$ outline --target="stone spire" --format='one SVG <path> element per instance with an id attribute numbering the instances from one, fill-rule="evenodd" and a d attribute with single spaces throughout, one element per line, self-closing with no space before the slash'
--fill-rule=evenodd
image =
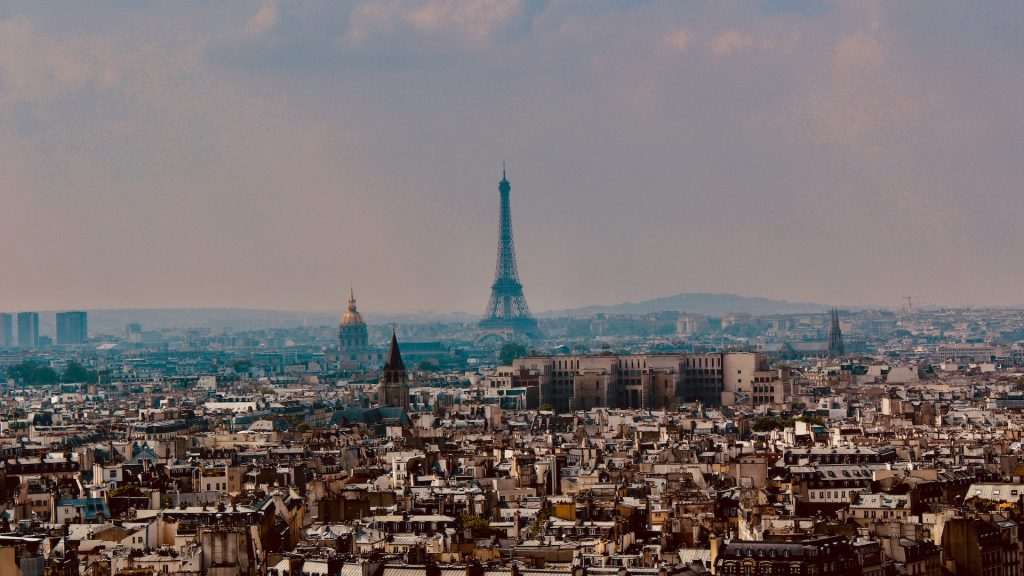
<path id="1" fill-rule="evenodd" d="M 404 376 L 405 368 L 401 355 L 395 331 L 393 330 L 389 353 L 383 368 L 385 373 L 394 372 L 402 372 Z"/>
<path id="2" fill-rule="evenodd" d="M 838 309 L 833 308 L 831 312 L 831 316 L 828 346 L 828 353 L 830 358 L 839 358 L 845 356 L 845 348 L 840 325 Z"/>
<path id="3" fill-rule="evenodd" d="M 390 349 L 380 376 L 380 396 L 382 405 L 398 407 L 408 410 L 409 404 L 409 389 L 406 372 L 399 348 L 396 334 L 393 330 Z"/>

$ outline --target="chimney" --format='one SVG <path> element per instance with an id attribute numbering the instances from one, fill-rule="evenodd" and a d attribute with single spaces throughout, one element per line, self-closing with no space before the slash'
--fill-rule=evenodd
<path id="1" fill-rule="evenodd" d="M 550 473 L 551 475 L 551 494 L 555 495 L 559 494 L 558 469 L 558 462 L 556 454 L 552 454 L 551 457 Z"/>
<path id="2" fill-rule="evenodd" d="M 710 571 L 712 575 L 716 575 L 716 563 L 720 550 L 719 551 L 720 543 L 719 538 L 715 535 L 710 536 Z"/>

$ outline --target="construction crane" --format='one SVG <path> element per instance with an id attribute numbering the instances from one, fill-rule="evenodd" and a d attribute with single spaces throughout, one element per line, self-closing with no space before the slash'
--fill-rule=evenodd
<path id="1" fill-rule="evenodd" d="M 904 302 L 904 310 L 907 315 L 912 314 L 913 308 L 912 296 L 903 296 L 902 299 Z"/>

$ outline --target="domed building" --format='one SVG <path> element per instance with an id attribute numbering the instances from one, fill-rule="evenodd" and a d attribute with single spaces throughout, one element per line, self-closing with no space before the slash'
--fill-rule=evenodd
<path id="1" fill-rule="evenodd" d="M 350 291 L 347 310 L 341 318 L 339 325 L 339 368 L 344 369 L 354 369 L 365 365 L 378 364 L 382 358 L 381 352 L 369 346 L 367 324 L 357 309 L 354 292 Z"/>

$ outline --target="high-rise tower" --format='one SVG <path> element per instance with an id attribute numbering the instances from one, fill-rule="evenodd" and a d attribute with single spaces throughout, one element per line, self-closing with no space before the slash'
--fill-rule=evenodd
<path id="1" fill-rule="evenodd" d="M 525 299 L 517 268 L 511 220 L 510 197 L 510 184 L 505 175 L 505 171 L 503 166 L 503 178 L 499 184 L 500 204 L 499 239 L 495 276 L 487 309 L 484 318 L 480 323 L 480 328 L 484 333 L 495 334 L 507 339 L 512 339 L 518 336 L 535 337 L 539 335 L 537 323 L 531 314 Z"/>
<path id="2" fill-rule="evenodd" d="M 838 358 L 845 355 L 845 348 L 839 320 L 839 314 L 837 309 L 833 308 L 831 312 L 831 316 L 828 346 L 828 354 L 830 358 Z"/>
<path id="3" fill-rule="evenodd" d="M 15 344 L 13 328 L 13 316 L 8 313 L 0 313 L 0 348 L 13 347 Z"/>
<path id="4" fill-rule="evenodd" d="M 37 348 L 39 345 L 39 314 L 36 312 L 20 312 L 17 314 L 18 336 L 18 346 L 24 348 Z"/>
<path id="5" fill-rule="evenodd" d="M 83 311 L 72 311 L 70 312 L 57 312 L 56 317 L 57 339 L 57 345 L 72 345 L 85 343 L 88 337 L 87 320 L 87 313 Z"/>

